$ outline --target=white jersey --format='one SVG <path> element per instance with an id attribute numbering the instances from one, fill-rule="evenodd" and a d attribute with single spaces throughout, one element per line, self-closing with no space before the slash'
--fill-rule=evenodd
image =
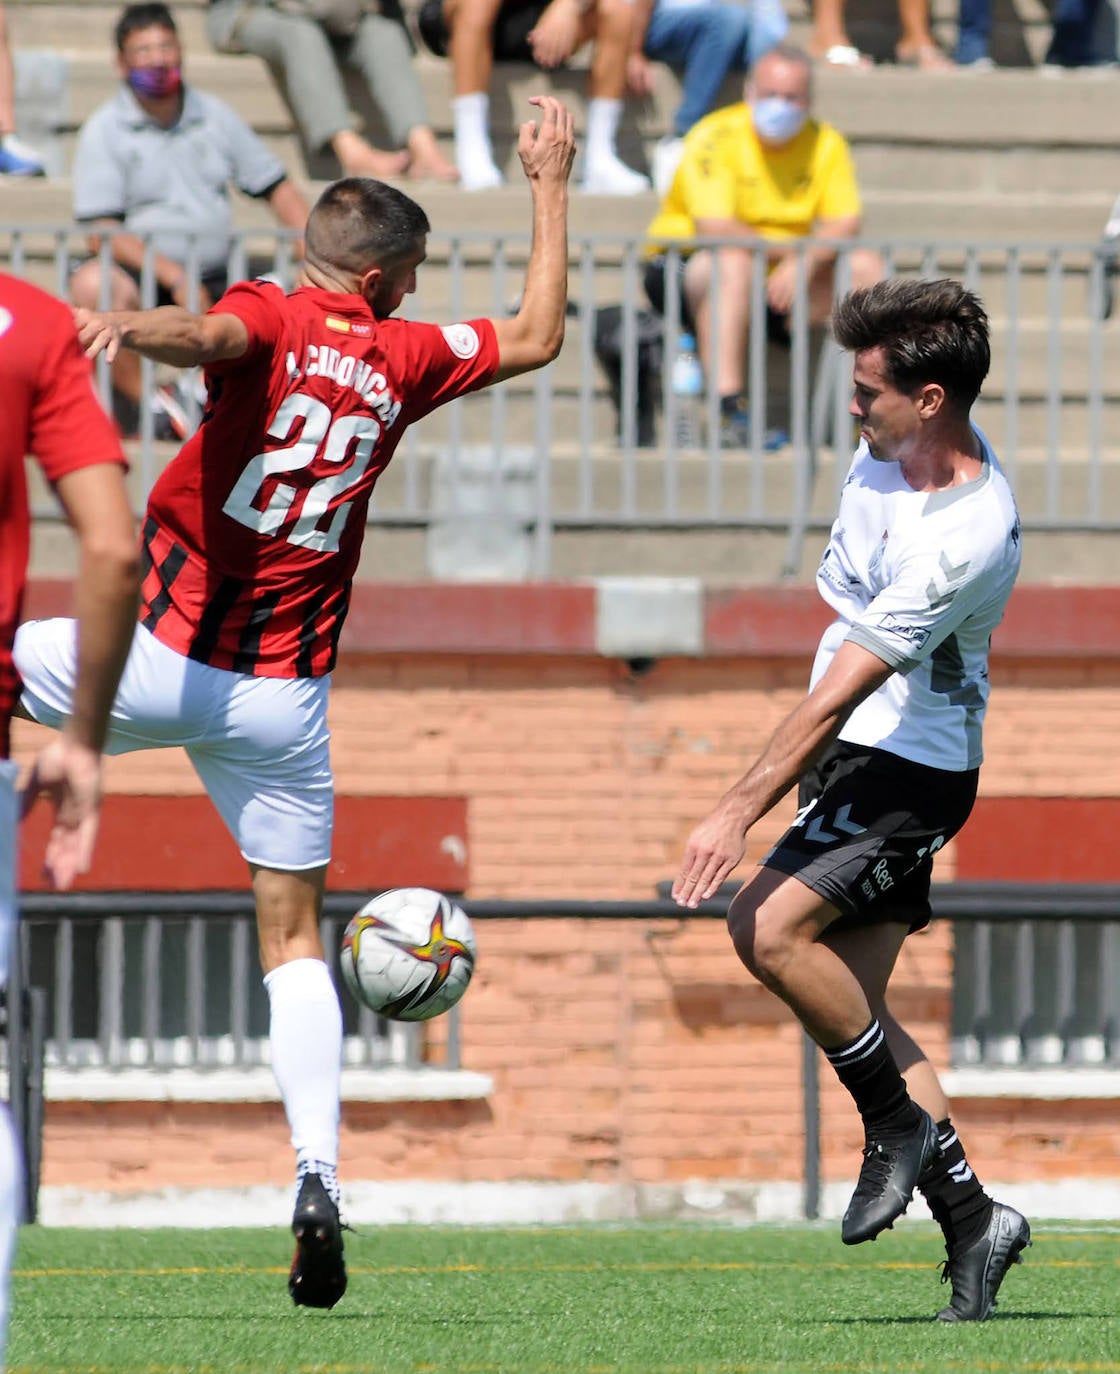
<path id="1" fill-rule="evenodd" d="M 821 638 L 810 679 L 815 687 L 842 642 L 851 639 L 897 670 L 881 687 L 855 709 L 839 734 L 843 741 L 890 751 L 916 763 L 956 772 L 977 768 L 982 760 L 981 729 L 989 693 L 988 660 L 990 636 L 1001 619 L 1020 566 L 1020 527 L 1013 495 L 986 438 L 978 431 L 984 467 L 976 480 L 938 493 L 915 492 L 906 482 L 897 463 L 875 460 L 863 442 L 854 455 L 830 538 L 817 573 L 817 589 L 838 616 Z"/>

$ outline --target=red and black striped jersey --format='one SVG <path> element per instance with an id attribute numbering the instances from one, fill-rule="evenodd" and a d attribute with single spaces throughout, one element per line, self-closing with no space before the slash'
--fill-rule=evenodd
<path id="1" fill-rule="evenodd" d="M 32 452 L 51 483 L 81 468 L 104 463 L 125 463 L 117 431 L 99 404 L 92 382 L 92 366 L 80 347 L 69 307 L 41 290 L 9 275 L 0 274 L 0 475 L 0 758 L 8 757 L 10 720 L 18 692 L 18 679 L 12 662 L 11 649 L 20 613 L 29 553 L 30 530 L 25 458 Z"/>
<path id="2" fill-rule="evenodd" d="M 213 309 L 242 319 L 251 340 L 245 356 L 207 368 L 207 404 L 201 426 L 157 481 L 150 497 L 143 535 L 144 565 L 142 623 L 170 648 L 213 666 L 265 677 L 313 677 L 332 670 L 363 536 L 369 497 L 408 425 L 440 405 L 488 383 L 499 366 L 494 325 L 486 319 L 445 326 L 374 317 L 363 297 L 305 287 L 287 295 L 272 283 L 256 282 L 235 285 Z"/>

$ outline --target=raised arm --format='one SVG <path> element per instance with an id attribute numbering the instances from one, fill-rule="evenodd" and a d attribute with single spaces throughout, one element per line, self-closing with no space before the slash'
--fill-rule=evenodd
<path id="1" fill-rule="evenodd" d="M 494 378 L 495 382 L 539 368 L 557 357 L 563 340 L 567 299 L 568 250 L 567 235 L 568 185 L 575 152 L 572 114 L 554 96 L 534 97 L 532 101 L 540 109 L 540 121 L 528 121 L 520 127 L 518 150 L 533 198 L 532 245 L 520 307 L 515 317 L 493 320 L 499 351 L 499 366 Z"/>
<path id="2" fill-rule="evenodd" d="M 122 346 L 155 360 L 177 367 L 190 367 L 242 357 L 249 348 L 249 335 L 245 324 L 234 314 L 195 315 L 177 306 L 167 306 L 145 311 L 95 312 L 79 308 L 74 311 L 80 342 L 90 358 L 104 351 L 110 363 Z"/>

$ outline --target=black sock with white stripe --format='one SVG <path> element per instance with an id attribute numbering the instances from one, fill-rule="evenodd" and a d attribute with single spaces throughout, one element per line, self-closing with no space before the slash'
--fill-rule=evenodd
<path id="1" fill-rule="evenodd" d="M 862 1033 L 846 1044 L 824 1051 L 841 1082 L 853 1098 L 863 1120 L 867 1136 L 874 1139 L 882 1135 L 902 1134 L 913 1129 L 920 1119 L 920 1110 L 911 1098 L 887 1044 L 880 1024 L 876 1017 Z"/>
<path id="2" fill-rule="evenodd" d="M 947 1118 L 937 1123 L 939 1152 L 935 1160 L 919 1178 L 918 1186 L 942 1230 L 948 1246 L 967 1246 L 984 1232 L 989 1222 L 993 1203 L 969 1165 L 962 1145 L 950 1120 Z"/>

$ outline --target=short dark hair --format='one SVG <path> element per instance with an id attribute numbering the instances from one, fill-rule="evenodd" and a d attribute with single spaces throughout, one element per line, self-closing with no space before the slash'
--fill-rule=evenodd
<path id="1" fill-rule="evenodd" d="M 115 37 L 118 53 L 123 52 L 125 42 L 131 33 L 153 27 L 161 27 L 177 34 L 177 27 L 170 9 L 165 3 L 135 3 L 127 6 L 122 12 L 115 27 Z"/>
<path id="2" fill-rule="evenodd" d="M 924 384 L 936 382 L 956 405 L 967 410 L 977 398 L 990 366 L 989 320 L 980 299 L 959 282 L 948 278 L 929 280 L 893 278 L 848 293 L 833 309 L 832 331 L 839 345 L 852 352 L 882 348 L 887 379 L 898 389 L 910 395 Z"/>
<path id="3" fill-rule="evenodd" d="M 314 264 L 361 274 L 373 265 L 387 267 L 416 250 L 430 230 L 428 217 L 420 205 L 401 191 L 372 178 L 348 177 L 332 183 L 320 196 L 310 213 L 305 238 L 307 260 Z"/>

